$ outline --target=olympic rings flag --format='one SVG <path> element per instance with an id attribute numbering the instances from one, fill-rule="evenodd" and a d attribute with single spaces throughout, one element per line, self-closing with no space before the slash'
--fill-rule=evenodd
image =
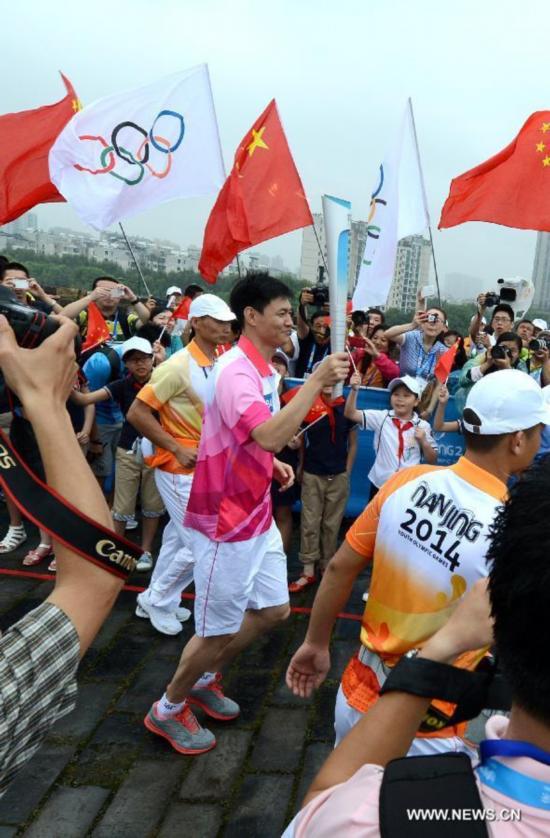
<path id="1" fill-rule="evenodd" d="M 424 199 L 421 176 L 416 149 L 410 105 L 408 103 L 399 132 L 377 175 L 375 188 L 371 197 L 365 249 L 356 286 L 353 295 L 353 310 L 386 304 L 394 274 L 398 240 L 406 236 L 423 233 L 428 227 L 428 215 Z"/>
<path id="2" fill-rule="evenodd" d="M 218 131 L 207 66 L 203 64 L 160 80 L 148 86 L 102 99 L 83 109 L 73 117 L 58 137 L 49 152 L 50 179 L 83 221 L 100 230 L 163 202 L 175 199 L 216 194 L 225 178 Z"/>

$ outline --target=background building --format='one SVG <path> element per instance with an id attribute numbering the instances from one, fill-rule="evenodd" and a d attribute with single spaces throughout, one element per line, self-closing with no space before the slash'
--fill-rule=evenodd
<path id="1" fill-rule="evenodd" d="M 299 278 L 309 285 L 315 285 L 319 277 L 319 267 L 324 267 L 324 263 L 315 234 L 313 226 L 303 228 L 300 267 L 300 274 Z M 315 229 L 323 252 L 325 261 L 327 261 L 326 242 L 325 238 L 324 221 L 322 213 L 314 213 L 313 216 Z"/>
<path id="2" fill-rule="evenodd" d="M 431 261 L 431 246 L 429 241 L 421 236 L 416 235 L 401 239 L 398 243 L 394 276 L 388 298 L 387 307 L 408 310 L 414 310 L 416 306 L 416 292 L 419 287 L 429 284 Z"/>
<path id="3" fill-rule="evenodd" d="M 550 310 L 550 234 L 546 232 L 538 232 L 536 246 L 532 280 L 535 287 L 535 293 L 533 303 L 533 308 L 545 310 Z"/>

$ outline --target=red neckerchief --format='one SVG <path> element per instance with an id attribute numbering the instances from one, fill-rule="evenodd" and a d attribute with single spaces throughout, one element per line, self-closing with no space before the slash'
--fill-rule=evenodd
<path id="1" fill-rule="evenodd" d="M 138 382 L 133 376 L 130 372 L 127 376 L 127 380 L 132 384 L 133 388 L 136 392 L 139 392 L 142 388 L 148 382 L 146 381 L 142 383 Z"/>
<path id="2" fill-rule="evenodd" d="M 409 420 L 403 421 L 396 417 L 391 417 L 393 424 L 397 427 L 398 431 L 399 446 L 398 449 L 398 462 L 402 461 L 404 450 L 404 432 L 410 428 L 414 427 L 414 423 Z"/>
<path id="3" fill-rule="evenodd" d="M 325 406 L 331 430 L 331 440 L 334 444 L 335 440 L 335 424 L 334 407 L 345 404 L 345 399 L 341 396 L 330 402 L 323 402 Z"/>

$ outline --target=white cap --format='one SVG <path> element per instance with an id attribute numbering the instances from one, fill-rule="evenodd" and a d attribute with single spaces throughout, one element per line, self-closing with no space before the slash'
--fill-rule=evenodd
<path id="1" fill-rule="evenodd" d="M 234 314 L 223 300 L 217 296 L 209 293 L 203 293 L 194 298 L 190 305 L 188 319 L 197 318 L 208 316 L 220 321 L 229 322 L 236 319 Z"/>
<path id="2" fill-rule="evenodd" d="M 414 377 L 407 375 L 403 376 L 392 380 L 388 385 L 388 389 L 391 393 L 397 386 L 403 385 L 418 397 L 421 395 L 423 387 Z"/>
<path id="3" fill-rule="evenodd" d="M 475 384 L 469 392 L 464 410 L 471 409 L 478 417 L 480 424 L 472 424 L 463 418 L 463 425 L 466 430 L 481 435 L 494 435 L 512 433 L 532 427 L 540 423 L 550 425 L 550 404 L 546 399 L 540 386 L 526 373 L 519 370 L 500 370 L 485 376 Z"/>
<path id="4" fill-rule="evenodd" d="M 543 330 L 548 330 L 548 325 L 547 323 L 544 319 L 538 318 L 532 321 L 535 328 L 537 328 Z"/>
<path id="5" fill-rule="evenodd" d="M 148 355 L 153 355 L 153 348 L 151 344 L 147 339 L 138 336 L 134 336 L 122 344 L 121 351 L 122 360 L 130 351 L 138 351 Z"/>
<path id="6" fill-rule="evenodd" d="M 182 289 L 176 286 L 171 286 L 167 289 L 166 294 L 166 296 L 170 296 L 176 294 L 182 295 Z"/>

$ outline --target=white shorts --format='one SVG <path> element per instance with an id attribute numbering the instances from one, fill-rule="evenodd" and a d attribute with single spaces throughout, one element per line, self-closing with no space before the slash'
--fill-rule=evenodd
<path id="1" fill-rule="evenodd" d="M 273 521 L 270 529 L 261 535 L 240 542 L 215 542 L 196 530 L 189 530 L 191 537 L 191 549 L 195 559 L 194 575 L 196 596 L 195 603 L 195 632 L 200 637 L 216 636 L 238 633 L 247 609 L 257 610 L 288 604 L 288 589 L 286 556 L 284 552 L 280 532 Z"/>

